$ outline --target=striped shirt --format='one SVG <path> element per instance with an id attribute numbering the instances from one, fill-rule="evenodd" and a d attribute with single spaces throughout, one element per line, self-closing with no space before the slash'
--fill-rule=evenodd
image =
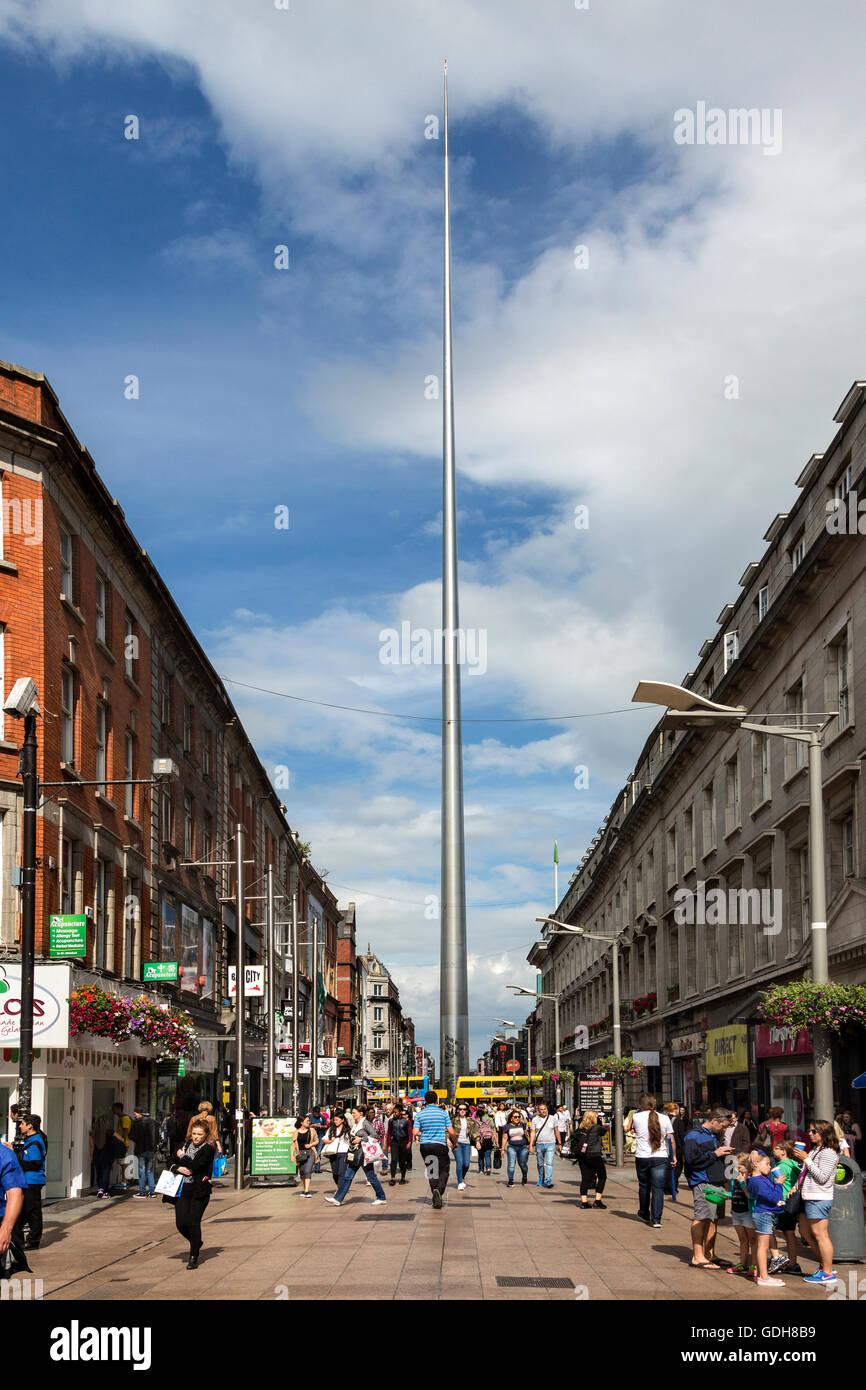
<path id="1" fill-rule="evenodd" d="M 427 1105 L 416 1114 L 414 1121 L 414 1132 L 420 1135 L 422 1143 L 445 1143 L 447 1137 L 446 1132 L 451 1123 L 450 1118 L 445 1110 L 437 1105 Z"/>

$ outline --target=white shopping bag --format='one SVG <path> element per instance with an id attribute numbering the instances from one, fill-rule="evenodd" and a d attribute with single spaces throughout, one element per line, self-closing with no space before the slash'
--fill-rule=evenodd
<path id="1" fill-rule="evenodd" d="M 165 1196 L 174 1197 L 178 1196 L 183 1183 L 183 1175 L 173 1173 L 168 1169 L 164 1169 L 156 1183 L 155 1191 Z"/>

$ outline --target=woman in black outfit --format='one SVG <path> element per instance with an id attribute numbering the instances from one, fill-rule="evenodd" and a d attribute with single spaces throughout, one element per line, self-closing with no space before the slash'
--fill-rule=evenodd
<path id="1" fill-rule="evenodd" d="M 191 1123 L 188 1141 L 176 1149 L 176 1162 L 171 1165 L 171 1172 L 183 1175 L 183 1185 L 175 1201 L 176 1226 L 179 1233 L 189 1241 L 190 1251 L 187 1269 L 198 1268 L 198 1255 L 202 1246 L 201 1225 L 204 1212 L 210 1199 L 212 1168 L 217 1148 L 208 1138 L 208 1125 L 202 1120 L 196 1119 Z"/>
<path id="2" fill-rule="evenodd" d="M 580 1124 L 573 1134 L 572 1147 L 580 1167 L 581 1175 L 580 1193 L 581 1199 L 581 1210 L 588 1209 L 591 1204 L 594 1208 L 606 1209 L 606 1205 L 601 1200 L 606 1181 L 606 1169 L 602 1151 L 602 1139 L 605 1127 L 598 1121 L 598 1112 L 586 1111 L 582 1117 Z M 595 1189 L 595 1200 L 590 1204 L 589 1195 L 590 1189 Z"/>
<path id="3" fill-rule="evenodd" d="M 678 1102 L 668 1102 L 663 1108 L 672 1124 L 676 1156 L 676 1161 L 674 1171 L 677 1184 L 683 1171 L 683 1149 L 687 1125 L 685 1117 L 681 1112 L 684 1108 Z"/>

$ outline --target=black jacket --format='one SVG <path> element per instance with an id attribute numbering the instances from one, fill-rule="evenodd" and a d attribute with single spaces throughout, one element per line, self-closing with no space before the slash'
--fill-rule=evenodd
<path id="1" fill-rule="evenodd" d="M 594 1159 L 602 1156 L 602 1139 L 604 1132 L 604 1128 L 599 1122 L 587 1130 L 576 1128 L 573 1133 L 571 1143 L 572 1153 L 578 1160 L 582 1157 Z"/>
<path id="2" fill-rule="evenodd" d="M 190 1168 L 192 1174 L 191 1181 L 185 1181 L 178 1196 L 209 1197 L 211 1188 L 212 1167 L 216 1153 L 215 1145 L 208 1141 L 201 1148 L 193 1160 L 184 1152 L 175 1154 L 175 1160 L 171 1166 L 171 1171 L 176 1173 L 180 1167 Z"/>
<path id="3" fill-rule="evenodd" d="M 156 1121 L 147 1113 L 138 1118 L 133 1120 L 130 1133 L 130 1139 L 135 1144 L 135 1154 L 154 1153 L 158 1146 L 158 1127 Z"/>

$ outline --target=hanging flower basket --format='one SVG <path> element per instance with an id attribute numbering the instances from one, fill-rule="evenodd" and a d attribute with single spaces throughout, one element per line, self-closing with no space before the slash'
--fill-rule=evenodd
<path id="1" fill-rule="evenodd" d="M 818 1026 L 840 1035 L 848 1027 L 866 1027 L 866 985 L 840 985 L 832 982 L 818 983 L 808 977 L 791 983 L 772 985 L 757 1011 L 765 1022 L 797 1029 Z"/>
<path id="2" fill-rule="evenodd" d="M 133 1039 L 155 1050 L 160 1058 L 178 1058 L 190 1053 L 196 1040 L 192 1019 L 188 1014 L 169 1005 L 156 1004 L 143 995 L 134 998 L 110 994 L 94 985 L 85 985 L 76 990 L 69 996 L 70 1014 L 70 1034 L 75 1035 L 84 1033 L 111 1040 L 117 1047 Z"/>
<path id="3" fill-rule="evenodd" d="M 595 1059 L 592 1064 L 593 1068 L 599 1073 L 610 1073 L 621 1080 L 627 1076 L 640 1077 L 645 1065 L 633 1057 L 619 1057 L 611 1055 L 606 1057 Z"/>
<path id="4" fill-rule="evenodd" d="M 573 1070 L 562 1069 L 559 1071 L 543 1072 L 542 1077 L 545 1087 L 548 1083 L 555 1086 L 559 1084 L 573 1084 L 574 1080 L 574 1074 Z"/>

